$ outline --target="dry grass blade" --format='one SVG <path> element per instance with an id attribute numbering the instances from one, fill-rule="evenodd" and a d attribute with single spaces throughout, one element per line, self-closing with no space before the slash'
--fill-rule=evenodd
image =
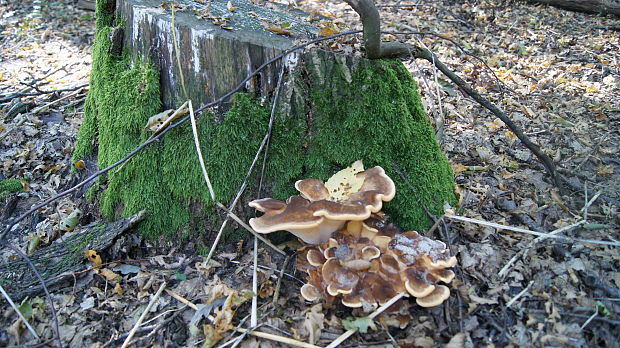
<path id="1" fill-rule="evenodd" d="M 194 140 L 199 161 L 210 195 L 211 198 L 215 203 L 216 199 L 215 194 L 209 177 L 206 168 L 202 154 L 199 141 L 196 122 L 193 107 L 191 100 L 189 100 L 188 103 L 189 108 L 190 118 Z"/>
<path id="2" fill-rule="evenodd" d="M 0 286 L 0 291 L 10 305 L 25 325 L 29 331 L 36 339 L 40 341 L 41 340 L 40 338 L 34 329 L 23 315 L 19 309 L 9 296 L 1 285 Z"/>
<path id="3" fill-rule="evenodd" d="M 164 281 L 160 286 L 158 290 L 152 298 L 140 317 L 132 329 L 121 347 L 121 348 L 125 348 L 129 346 L 131 340 L 141 325 L 146 316 L 161 294 L 164 290 L 167 284 Z"/>

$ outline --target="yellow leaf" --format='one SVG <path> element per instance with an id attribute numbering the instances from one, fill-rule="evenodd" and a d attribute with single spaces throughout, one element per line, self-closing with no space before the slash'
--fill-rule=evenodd
<path id="1" fill-rule="evenodd" d="M 353 194 L 359 191 L 364 181 L 364 179 L 355 175 L 365 170 L 364 169 L 362 160 L 358 160 L 348 167 L 334 174 L 325 184 L 330 196 L 328 200 L 337 201 L 345 201 Z"/>
<path id="2" fill-rule="evenodd" d="M 289 30 L 279 27 L 268 26 L 266 29 L 269 31 L 277 34 L 280 35 L 292 36 L 292 32 Z"/>
<path id="3" fill-rule="evenodd" d="M 98 267 L 102 264 L 102 260 L 98 253 L 94 250 L 86 250 L 84 253 L 87 258 L 94 263 L 96 267 Z"/>
<path id="4" fill-rule="evenodd" d="M 109 282 L 116 282 L 121 280 L 123 278 L 120 275 L 106 268 L 104 268 L 100 270 L 99 273 L 100 274 L 106 278 Z"/>
<path id="5" fill-rule="evenodd" d="M 153 132 L 157 132 L 163 128 L 164 124 L 168 118 L 174 111 L 175 110 L 170 109 L 165 111 L 164 111 L 153 116 L 148 119 L 147 124 L 145 128 L 147 128 Z"/>
<path id="6" fill-rule="evenodd" d="M 599 165 L 597 168 L 597 174 L 600 175 L 609 175 L 614 173 L 614 168 L 611 166 L 607 165 Z"/>
<path id="7" fill-rule="evenodd" d="M 326 37 L 334 35 L 339 33 L 340 31 L 335 24 L 328 21 L 323 21 L 319 22 L 318 26 L 320 29 L 319 37 Z"/>
<path id="8" fill-rule="evenodd" d="M 122 296 L 124 292 L 123 288 L 121 287 L 120 282 L 116 284 L 114 289 L 117 294 Z"/>
<path id="9" fill-rule="evenodd" d="M 454 163 L 456 164 L 452 164 L 452 168 L 454 173 L 457 174 L 465 171 L 468 170 L 468 166 L 463 165 L 459 163 Z"/>
<path id="10" fill-rule="evenodd" d="M 505 126 L 503 122 L 499 118 L 495 118 L 493 122 L 488 122 L 484 124 L 490 129 L 490 130 L 495 131 L 499 129 L 499 128 L 503 128 Z"/>
<path id="11" fill-rule="evenodd" d="M 85 168 L 85 162 L 83 160 L 79 160 L 75 162 L 74 165 L 76 169 L 81 170 Z"/>
<path id="12" fill-rule="evenodd" d="M 63 220 L 61 221 L 60 226 L 62 230 L 66 231 L 70 231 L 74 229 L 79 223 L 82 213 L 80 209 L 75 209 L 74 211 Z"/>
<path id="13" fill-rule="evenodd" d="M 517 140 L 517 136 L 511 131 L 509 130 L 505 130 L 504 135 L 505 133 L 505 136 L 509 141 L 511 145 Z"/>
<path id="14" fill-rule="evenodd" d="M 587 87 L 586 90 L 587 93 L 594 93 L 598 92 L 598 89 L 594 87 Z"/>

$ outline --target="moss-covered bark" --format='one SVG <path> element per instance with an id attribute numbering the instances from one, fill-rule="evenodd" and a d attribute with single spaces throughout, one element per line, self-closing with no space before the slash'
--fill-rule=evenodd
<path id="1" fill-rule="evenodd" d="M 445 201 L 454 202 L 453 178 L 450 168 L 435 139 L 433 130 L 424 113 L 415 82 L 399 61 L 348 61 L 328 53 L 315 52 L 306 55 L 297 72 L 288 76 L 273 131 L 266 170 L 265 194 L 282 200 L 295 193 L 293 184 L 298 179 L 312 177 L 325 180 L 334 172 L 361 158 L 367 167 L 381 165 L 398 185 L 396 198 L 385 206 L 387 211 L 402 228 L 422 230 L 430 225 L 424 207 L 439 215 Z M 100 197 L 102 212 L 107 216 L 134 214 L 143 209 L 147 210 L 148 217 L 141 227 L 148 237 L 166 236 L 173 238 L 188 236 L 188 232 L 216 229 L 219 218 L 208 195 L 195 151 L 190 125 L 185 124 L 168 133 L 161 142 L 141 152 L 119 171 L 113 171 L 101 182 L 105 187 Z M 96 34 L 90 92 L 86 104 L 86 118 L 81 128 L 74 155 L 74 161 L 91 155 L 97 145 L 99 168 L 105 167 L 120 159 L 151 135 L 145 126 L 149 117 L 161 109 L 158 72 L 148 63 L 130 64 L 129 56 L 115 57 L 109 53 L 111 22 L 101 20 Z M 207 113 L 200 117 L 198 127 L 206 163 L 218 200 L 225 203 L 233 198 L 242 182 L 268 126 L 269 108 L 247 94 L 237 94 L 229 111 L 221 118 Z M 255 197 L 258 176 L 256 172 L 250 181 L 249 198 Z"/>

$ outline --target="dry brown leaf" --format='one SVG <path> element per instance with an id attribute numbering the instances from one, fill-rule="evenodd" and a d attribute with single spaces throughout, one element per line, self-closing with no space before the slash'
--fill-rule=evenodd
<path id="1" fill-rule="evenodd" d="M 114 289 L 117 294 L 121 296 L 123 295 L 124 291 L 120 283 L 120 282 L 116 284 Z"/>
<path id="2" fill-rule="evenodd" d="M 107 281 L 112 282 L 117 282 L 121 280 L 122 278 L 122 276 L 114 272 L 109 269 L 105 268 L 99 270 L 99 274 L 100 274 L 105 277 Z"/>
<path id="3" fill-rule="evenodd" d="M 287 29 L 280 27 L 271 26 L 267 26 L 266 29 L 267 30 L 276 34 L 280 35 L 293 36 L 292 32 L 288 29 Z"/>
<path id="4" fill-rule="evenodd" d="M 324 315 L 322 312 L 322 304 L 319 303 L 311 307 L 306 313 L 305 319 L 302 325 L 304 330 L 308 336 L 308 343 L 315 344 L 318 340 L 320 336 L 320 332 L 324 329 Z"/>

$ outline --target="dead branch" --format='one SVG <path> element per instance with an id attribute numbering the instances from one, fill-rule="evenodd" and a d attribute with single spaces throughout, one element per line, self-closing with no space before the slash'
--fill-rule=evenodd
<path id="1" fill-rule="evenodd" d="M 426 59 L 439 69 L 445 75 L 458 86 L 467 94 L 490 111 L 504 123 L 517 137 L 543 164 L 549 173 L 553 182 L 558 188 L 562 188 L 562 182 L 558 176 L 555 165 L 551 158 L 541 150 L 539 146 L 533 143 L 525 133 L 503 112 L 493 103 L 483 97 L 437 58 L 430 50 L 417 47 L 413 52 L 415 57 Z"/>
<path id="2" fill-rule="evenodd" d="M 369 59 L 388 58 L 393 58 L 406 56 L 410 55 L 410 50 L 414 48 L 413 46 L 398 42 L 381 42 L 380 16 L 377 8 L 372 0 L 346 0 L 344 1 L 356 11 L 359 15 L 363 25 L 363 37 L 366 54 Z"/>
<path id="3" fill-rule="evenodd" d="M 606 15 L 609 14 L 620 16 L 620 1 L 612 0 L 528 0 L 528 2 L 548 5 L 568 10 L 589 13 Z"/>

